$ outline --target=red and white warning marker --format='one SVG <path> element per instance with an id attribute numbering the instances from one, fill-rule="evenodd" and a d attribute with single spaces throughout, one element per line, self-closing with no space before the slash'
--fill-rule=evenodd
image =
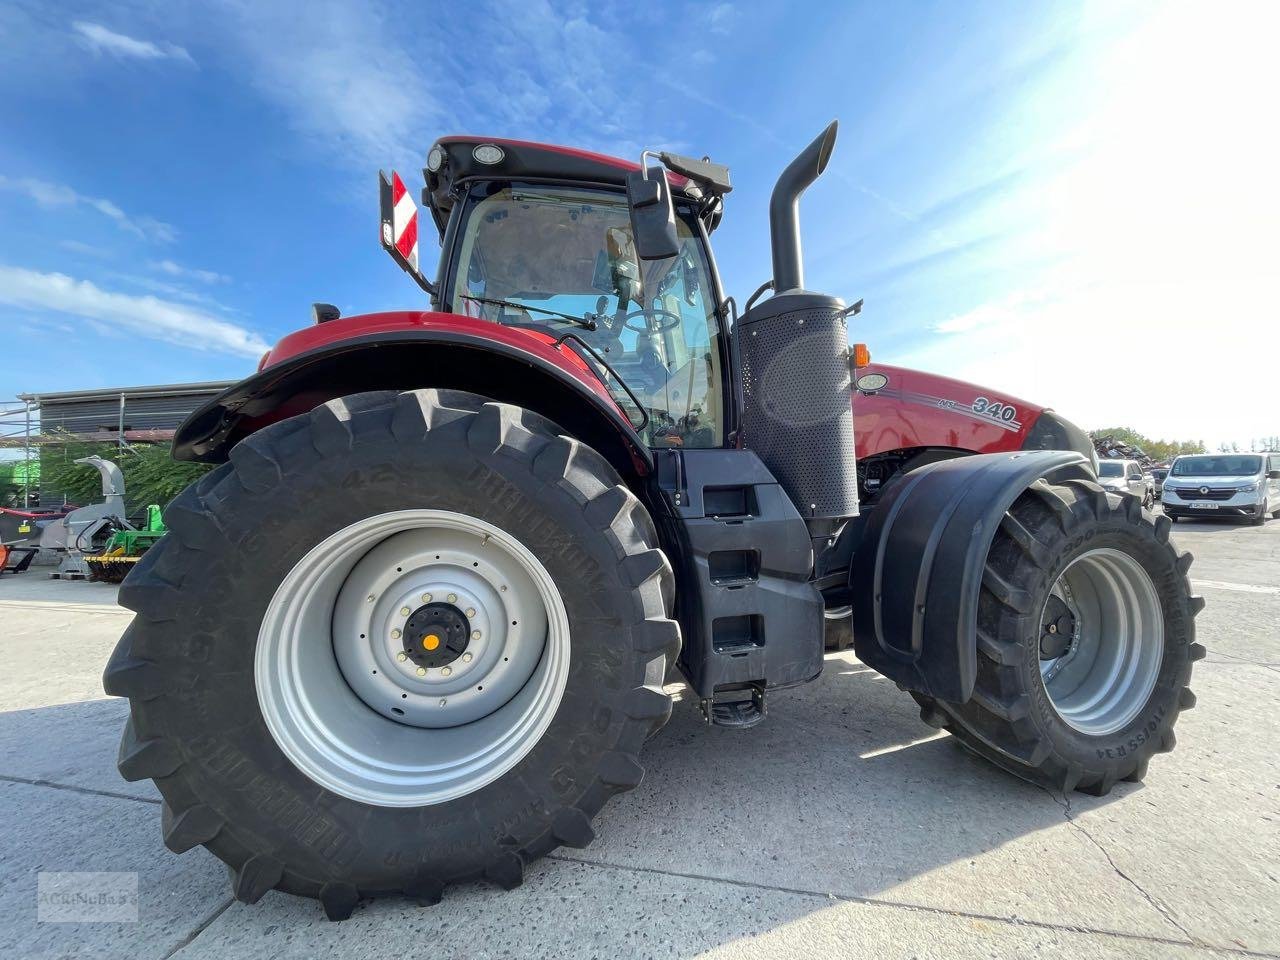
<path id="1" fill-rule="evenodd" d="M 384 248 L 422 287 L 430 292 L 431 286 L 419 272 L 418 227 L 418 208 L 397 172 L 393 170 L 389 180 L 385 173 L 379 172 L 381 220 L 381 241 Z"/>

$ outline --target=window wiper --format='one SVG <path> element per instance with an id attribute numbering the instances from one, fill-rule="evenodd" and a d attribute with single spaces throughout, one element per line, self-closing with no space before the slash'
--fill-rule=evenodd
<path id="1" fill-rule="evenodd" d="M 591 331 L 596 331 L 598 327 L 596 314 L 591 314 L 587 317 L 577 317 L 556 311 L 506 300 L 465 295 L 461 295 L 461 299 L 516 310 L 521 310 L 543 314 L 575 324 Z"/>

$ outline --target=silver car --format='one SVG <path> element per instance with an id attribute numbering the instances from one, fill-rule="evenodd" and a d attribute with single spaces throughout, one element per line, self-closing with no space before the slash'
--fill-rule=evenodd
<path id="1" fill-rule="evenodd" d="M 1155 503 L 1151 480 L 1143 472 L 1137 461 L 1121 459 L 1104 459 L 1099 461 L 1098 468 L 1099 483 L 1107 490 L 1123 493 L 1130 493 L 1139 498 L 1144 507 L 1150 507 Z"/>
<path id="2" fill-rule="evenodd" d="M 1192 516 L 1244 516 L 1261 526 L 1269 516 L 1280 518 L 1280 453 L 1265 453 L 1196 455 L 1179 456 L 1173 463 L 1163 485 L 1162 500 L 1165 514 L 1175 519 Z"/>

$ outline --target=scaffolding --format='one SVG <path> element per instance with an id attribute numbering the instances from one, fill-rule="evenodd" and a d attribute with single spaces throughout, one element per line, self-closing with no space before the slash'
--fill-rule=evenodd
<path id="1" fill-rule="evenodd" d="M 17 395 L 13 404 L 0 407 L 0 471 L 9 477 L 9 488 L 19 487 L 21 505 L 26 509 L 40 498 L 40 453 L 75 443 L 112 444 L 121 453 L 133 443 L 170 443 L 176 427 L 199 405 L 230 385 L 226 382 L 204 382 Z M 11 495 L 7 488 L 0 495 Z"/>
<path id="2" fill-rule="evenodd" d="M 33 475 L 38 476 L 38 460 L 32 460 L 33 437 L 32 432 L 32 403 L 24 400 L 22 407 L 0 408 L 0 450 L 22 450 L 22 457 L 3 457 L 1 461 L 6 467 L 12 464 L 11 481 L 17 481 L 19 474 L 18 465 L 21 464 L 22 505 L 25 509 L 31 505 L 32 483 Z"/>

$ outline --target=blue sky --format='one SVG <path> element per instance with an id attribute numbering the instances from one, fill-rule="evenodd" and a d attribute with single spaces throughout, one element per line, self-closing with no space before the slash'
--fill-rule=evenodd
<path id="1" fill-rule="evenodd" d="M 728 162 L 736 183 L 715 248 L 729 291 L 741 300 L 770 273 L 766 204 L 776 173 L 833 116 L 842 122 L 833 164 L 802 205 L 809 287 L 868 301 L 855 333 L 882 360 L 961 376 L 1052 405 L 1089 428 L 1120 421 L 1155 435 L 1240 440 L 1280 432 L 1276 271 L 1280 157 L 1272 99 L 1280 78 L 1269 42 L 1279 24 L 1274 4 L 816 3 L 803 6 L 739 2 L 383 4 L 349 1 L 278 3 L 0 3 L 0 369 L 0 401 L 16 392 L 243 377 L 267 344 L 309 321 L 309 303 L 326 299 L 350 313 L 420 305 L 423 297 L 377 246 L 376 170 L 396 166 L 416 185 L 426 148 L 441 133 L 470 132 L 564 143 L 634 157 L 645 147 L 665 147 Z"/>

